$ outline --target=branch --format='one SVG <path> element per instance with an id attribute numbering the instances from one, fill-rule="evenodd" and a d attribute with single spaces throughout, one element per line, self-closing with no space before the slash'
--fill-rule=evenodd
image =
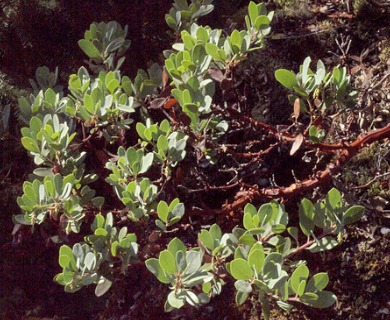
<path id="1" fill-rule="evenodd" d="M 358 153 L 359 153 L 360 149 L 377 141 L 390 138 L 390 123 L 386 127 L 367 133 L 361 134 L 352 144 L 344 146 L 344 149 L 339 156 L 322 171 L 318 171 L 316 175 L 312 178 L 307 179 L 298 183 L 294 183 L 287 187 L 267 188 L 259 189 L 255 186 L 245 192 L 241 191 L 242 196 L 232 203 L 224 205 L 221 210 L 221 213 L 228 213 L 232 211 L 243 207 L 249 202 L 265 199 L 269 200 L 277 198 L 281 198 L 285 200 L 303 192 L 314 189 L 316 187 L 328 183 L 331 179 L 331 175 L 342 170 L 342 166 L 346 163 Z"/>

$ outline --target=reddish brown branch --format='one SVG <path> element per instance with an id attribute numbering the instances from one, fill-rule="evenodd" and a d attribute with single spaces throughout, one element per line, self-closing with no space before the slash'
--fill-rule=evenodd
<path id="1" fill-rule="evenodd" d="M 332 152 L 330 153 L 336 152 L 342 150 L 346 147 L 346 144 L 344 143 L 333 144 L 317 143 L 311 144 L 305 144 L 305 146 L 311 149 L 318 149 L 322 152 Z M 304 143 L 306 142 L 305 140 Z"/>
<path id="2" fill-rule="evenodd" d="M 232 109 L 233 108 L 228 108 L 227 110 L 231 116 L 232 116 L 237 119 L 244 120 L 244 121 L 249 123 L 254 127 L 256 127 L 261 128 L 273 133 L 278 133 L 278 130 L 274 127 L 268 124 L 261 122 L 258 121 L 250 117 L 242 115 L 241 113 L 236 110 Z"/>
<path id="3" fill-rule="evenodd" d="M 381 140 L 390 138 L 390 124 L 381 129 L 362 134 L 350 145 L 345 145 L 344 149 L 341 153 L 333 162 L 329 164 L 325 170 L 317 172 L 317 173 L 314 177 L 302 181 L 298 183 L 294 183 L 287 187 L 269 188 L 258 189 L 257 187 L 244 191 L 240 191 L 241 196 L 232 203 L 224 205 L 220 213 L 228 213 L 236 209 L 242 208 L 246 203 L 263 199 L 271 199 L 280 198 L 285 200 L 293 196 L 327 183 L 331 180 L 332 173 L 334 173 L 340 170 L 344 164 L 357 154 L 361 148 L 374 142 Z"/>
<path id="4" fill-rule="evenodd" d="M 240 185 L 238 181 L 230 185 L 220 186 L 211 186 L 207 185 L 203 188 L 195 189 L 190 189 L 186 188 L 183 186 L 178 186 L 181 187 L 189 194 L 196 193 L 203 193 L 219 191 L 223 192 L 225 191 L 229 191 L 229 190 L 237 187 Z"/>
<path id="5" fill-rule="evenodd" d="M 236 118 L 237 118 L 251 124 L 254 127 L 264 129 L 271 133 L 275 134 L 275 137 L 283 141 L 290 142 L 294 142 L 296 138 L 296 135 L 285 132 L 281 132 L 276 128 L 270 125 L 256 120 L 250 117 L 242 115 L 237 111 L 233 109 L 228 109 L 229 113 Z M 310 149 L 318 149 L 322 152 L 327 153 L 333 153 L 337 151 L 342 150 L 346 147 L 344 143 L 333 144 L 317 143 L 311 143 L 306 138 L 303 143 Z M 245 155 L 242 154 L 241 156 L 246 157 L 251 157 L 251 154 Z"/>
<path id="6" fill-rule="evenodd" d="M 236 157 L 241 158 L 243 159 L 248 158 L 250 159 L 263 157 L 265 155 L 271 152 L 273 149 L 281 144 L 280 142 L 276 142 L 268 147 L 267 149 L 257 152 L 237 152 L 231 149 L 232 148 L 228 148 L 225 146 L 219 147 L 218 149 L 224 152 L 227 152 Z"/>

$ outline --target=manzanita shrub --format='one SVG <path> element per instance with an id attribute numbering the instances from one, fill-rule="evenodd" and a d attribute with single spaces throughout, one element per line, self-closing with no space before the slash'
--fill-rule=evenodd
<path id="1" fill-rule="evenodd" d="M 53 73 L 44 67 L 37 70 L 36 81 L 32 81 L 33 93 L 28 97 L 20 97 L 20 117 L 24 124 L 21 141 L 37 165 L 18 200 L 22 213 L 14 217 L 15 223 L 29 225 L 34 229 L 56 223 L 58 234 L 51 234 L 51 240 L 59 245 L 59 264 L 63 270 L 53 278 L 68 292 L 74 292 L 85 286 L 96 284 L 96 295 L 101 296 L 109 290 L 115 279 L 126 273 L 134 263 L 142 263 L 159 281 L 168 285 L 170 289 L 165 305 L 165 311 L 182 308 L 186 303 L 193 306 L 203 305 L 222 292 L 226 281 L 235 281 L 237 305 L 243 304 L 252 294 L 259 297 L 265 319 L 270 313 L 269 301 L 275 300 L 279 307 L 288 312 L 296 301 L 316 308 L 327 308 L 336 302 L 335 294 L 326 290 L 329 280 L 326 272 L 312 274 L 305 260 L 296 260 L 297 254 L 305 250 L 315 253 L 330 250 L 339 244 L 346 226 L 359 220 L 365 211 L 362 206 L 346 206 L 339 191 L 332 188 L 321 202 L 314 203 L 305 198 L 299 203 L 299 224 L 289 225 L 290 218 L 280 198 L 255 206 L 249 197 L 242 196 L 242 219 L 237 220 L 241 224 L 230 231 L 220 224 L 198 228 L 197 243 L 189 243 L 176 237 L 174 233 L 182 228 L 180 220 L 192 224 L 191 216 L 201 204 L 187 208 L 179 198 L 179 185 L 191 193 L 200 182 L 187 181 L 185 175 L 191 173 L 188 163 L 209 171 L 234 173 L 235 169 L 217 167 L 228 147 L 223 144 L 239 108 L 232 109 L 228 102 L 216 105 L 214 98 L 216 91 L 231 86 L 231 76 L 235 69 L 252 51 L 264 49 L 266 36 L 270 34 L 273 12 L 267 12 L 264 4 L 249 3 L 244 29 L 227 34 L 218 29 L 197 25 L 197 19 L 213 10 L 212 0 L 176 0 L 165 18 L 175 43 L 164 52 L 165 65 L 152 64 L 147 71 L 140 70 L 135 78 L 131 79 L 120 72 L 130 41 L 126 39 L 127 30 L 114 21 L 107 23 L 93 23 L 79 42 L 80 47 L 88 57 L 87 64 L 69 77 L 67 90 L 57 85 L 57 70 Z M 315 118 L 346 106 L 355 98 L 345 68 L 336 67 L 329 74 L 320 60 L 314 73 L 310 68 L 310 58 L 306 58 L 298 74 L 284 69 L 276 70 L 276 79 L 292 93 L 290 100 L 293 104 L 296 122 L 301 112 L 310 115 L 308 129 L 300 132 L 300 143 L 318 143 L 326 137 L 326 132 L 315 124 Z M 140 255 L 140 244 L 156 240 L 154 235 L 167 244 L 166 249 L 151 255 Z M 69 233 L 79 233 L 84 223 L 91 231 L 79 243 L 69 243 Z M 207 221 L 218 220 L 216 216 L 225 214 L 223 210 L 210 210 L 202 217 Z M 112 195 L 92 188 L 104 184 L 112 185 Z M 226 182 L 227 188 L 246 186 L 234 178 Z M 143 229 L 146 239 L 137 239 L 135 224 Z M 214 187 L 202 184 L 205 191 Z M 267 129 L 267 125 L 251 122 Z M 270 146 L 279 143 L 271 139 Z"/>
<path id="2" fill-rule="evenodd" d="M 326 308 L 335 303 L 336 297 L 332 292 L 324 290 L 329 280 L 327 273 L 318 273 L 309 278 L 310 272 L 304 260 L 294 261 L 292 257 L 304 249 L 314 253 L 330 250 L 339 244 L 337 237 L 343 230 L 345 226 L 360 219 L 364 211 L 362 206 L 344 207 L 340 192 L 333 188 L 328 192 L 324 201 L 314 204 L 306 198 L 301 201 L 299 208 L 300 231 L 297 227 L 288 227 L 289 218 L 283 204 L 274 201 L 261 205 L 258 209 L 250 203 L 245 205 L 242 226 L 233 229 L 231 233 L 223 233 L 218 225 L 214 224 L 207 230 L 202 230 L 198 235 L 200 246 L 187 250 L 183 242 L 176 238 L 170 241 L 166 250 L 160 252 L 159 257 L 146 260 L 146 266 L 161 282 L 169 284 L 172 291 L 168 296 L 165 306 L 166 311 L 181 307 L 186 303 L 194 306 L 209 302 L 210 298 L 221 292 L 224 281 L 220 275 L 227 272 L 236 280 L 234 285 L 237 290 L 236 301 L 238 305 L 243 304 L 252 293 L 256 293 L 261 300 L 263 316 L 267 318 L 269 314 L 269 306 L 268 299 L 276 299 L 278 305 L 287 312 L 294 307 L 289 302 L 300 302 L 316 308 Z M 305 243 L 300 243 L 300 232 L 305 236 Z M 203 255 L 209 256 L 208 262 L 204 262 Z"/>

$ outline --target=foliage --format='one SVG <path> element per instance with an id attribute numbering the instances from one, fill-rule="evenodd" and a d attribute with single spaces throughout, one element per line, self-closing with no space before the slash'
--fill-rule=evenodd
<path id="1" fill-rule="evenodd" d="M 229 273 L 235 279 L 236 297 L 237 304 L 243 304 L 252 293 L 258 294 L 262 303 L 263 314 L 266 319 L 269 313 L 268 298 L 276 299 L 279 306 L 287 312 L 294 307 L 288 302 L 300 302 L 316 308 L 327 308 L 336 301 L 335 294 L 325 290 L 329 280 L 327 273 L 318 273 L 309 278 L 310 272 L 304 260 L 293 262 L 292 257 L 302 250 L 308 250 L 314 253 L 333 249 L 338 243 L 336 236 L 347 225 L 355 222 L 360 219 L 365 209 L 361 206 L 344 207 L 340 194 L 335 188 L 328 192 L 325 200 L 315 205 L 306 198 L 301 201 L 299 209 L 300 229 L 307 239 L 303 245 L 299 243 L 300 234 L 296 227 L 288 227 L 288 215 L 283 205 L 275 201 L 262 205 L 258 210 L 251 204 L 245 205 L 243 220 L 244 228 L 237 227 L 230 233 L 223 234 L 219 226 L 215 224 L 208 230 L 203 230 L 198 235 L 198 239 L 204 249 L 212 258 L 211 263 L 202 264 L 202 254 L 199 247 L 185 251 L 185 245 L 176 238 L 168 244 L 168 249 L 161 252 L 158 259 L 153 258 L 146 260 L 147 267 L 162 283 L 171 283 L 171 291 L 164 309 L 181 308 L 186 302 L 192 305 L 207 303 L 212 296 L 221 292 L 223 274 Z M 188 289 L 202 283 L 202 291 L 195 293 Z"/>
<path id="2" fill-rule="evenodd" d="M 356 100 L 357 92 L 352 90 L 351 83 L 351 77 L 347 75 L 346 67 L 341 68 L 337 66 L 333 68 L 333 71 L 326 73 L 326 69 L 324 64 L 320 59 L 317 64 L 315 73 L 310 68 L 311 57 L 307 57 L 300 67 L 299 73 L 295 74 L 287 69 L 280 69 L 275 72 L 275 78 L 286 88 L 294 92 L 289 98 L 293 104 L 298 98 L 300 102 L 300 108 L 302 112 L 308 112 L 312 113 L 316 110 L 320 111 L 324 113 L 336 108 L 350 105 Z"/>
<path id="3" fill-rule="evenodd" d="M 165 306 L 165 311 L 170 311 L 175 308 L 180 309 L 186 302 L 193 306 L 206 303 L 210 300 L 209 296 L 203 292 L 196 294 L 193 291 L 196 286 L 207 283 L 213 279 L 213 275 L 201 266 L 203 258 L 203 254 L 200 248 L 192 249 L 186 251 L 186 245 L 175 237 L 168 245 L 166 250 L 160 252 L 158 259 L 153 258 L 145 261 L 147 268 L 163 283 L 171 284 L 172 291 L 168 296 Z"/>
<path id="4" fill-rule="evenodd" d="M 124 55 L 131 43 L 126 39 L 127 27 L 123 28 L 116 22 L 93 23 L 78 43 L 81 49 L 88 57 L 88 68 L 82 67 L 69 77 L 68 92 L 57 85 L 58 70 L 51 72 L 44 67 L 37 70 L 32 95 L 19 99 L 22 120 L 26 126 L 21 131 L 21 142 L 38 167 L 23 185 L 23 195 L 17 199 L 23 213 L 14 217 L 15 222 L 38 228 L 52 223 L 58 225 L 57 234 L 51 238 L 62 245 L 59 251 L 59 263 L 63 270 L 53 278 L 69 292 L 75 292 L 85 286 L 96 284 L 96 296 L 101 296 L 135 264 L 142 263 L 161 282 L 170 286 L 164 311 L 179 309 L 185 305 L 198 306 L 208 303 L 211 298 L 221 293 L 226 282 L 233 280 L 236 291 L 236 303 L 241 306 L 252 294 L 260 298 L 264 318 L 269 318 L 269 301 L 274 299 L 280 308 L 289 312 L 297 302 L 316 308 L 328 308 L 336 302 L 336 296 L 325 289 L 329 281 L 328 273 L 312 273 L 306 261 L 292 259 L 305 250 L 315 253 L 332 249 L 340 243 L 346 226 L 359 220 L 364 212 L 364 206 L 346 206 L 339 191 L 333 188 L 326 194 L 325 199 L 314 204 L 305 197 L 298 208 L 298 224 L 289 224 L 290 218 L 282 202 L 285 189 L 267 189 L 274 199 L 255 208 L 253 195 L 259 186 L 242 191 L 248 185 L 238 173 L 222 187 L 200 182 L 206 173 L 236 172 L 247 166 L 246 162 L 231 170 L 223 156 L 228 149 L 227 136 L 242 125 L 236 118 L 267 131 L 262 142 L 270 147 L 263 152 L 293 141 L 292 155 L 301 145 L 309 149 L 326 138 L 325 130 L 315 125 L 320 113 L 324 116 L 347 107 L 353 100 L 355 95 L 345 68 L 336 67 L 327 74 L 324 64 L 318 60 L 316 73 L 310 69 L 310 58 L 306 58 L 297 74 L 282 68 L 275 72 L 276 79 L 293 94 L 295 126 L 301 112 L 310 115 L 306 130 L 296 126 L 297 134 L 280 132 L 271 126 L 244 117 L 226 101 L 221 105 L 214 104 L 217 90 L 224 95 L 232 85 L 234 70 L 251 52 L 264 48 L 273 16 L 263 4 L 249 3 L 244 30 L 229 33 L 196 24 L 198 18 L 207 14 L 213 9 L 212 1 L 175 0 L 173 7 L 165 17 L 174 37 L 173 49 L 164 51 L 164 68 L 154 63 L 145 71 L 140 69 L 133 80 L 121 73 Z M 198 208 L 181 199 L 180 187 L 186 190 L 199 185 L 188 194 L 239 187 L 233 203 L 223 205 L 221 210 L 209 210 L 201 219 L 219 220 L 229 210 L 242 212 L 242 221 L 233 229 L 220 222 L 197 231 L 197 245 L 168 236 L 183 228 L 184 222 L 192 223 L 190 216 Z M 142 245 L 146 249 L 156 233 L 168 248 L 150 255 L 137 248 Z M 259 159 L 264 153 L 228 151 L 230 157 Z M 82 233 L 85 239 L 70 246 L 64 234 Z M 105 190 L 96 188 L 98 182 L 113 188 L 112 194 L 104 194 Z M 84 235 L 83 224 L 91 226 L 92 234 Z M 191 166 L 203 170 L 193 179 Z M 119 229 L 119 217 L 126 225 Z M 197 197 L 200 206 L 204 207 L 201 197 Z M 96 191 L 88 185 L 95 182 Z M 119 203 L 112 200 L 115 195 Z"/>
<path id="5" fill-rule="evenodd" d="M 59 264 L 64 270 L 55 276 L 55 281 L 64 286 L 66 292 L 75 292 L 83 287 L 92 284 L 97 284 L 95 291 L 96 296 L 100 296 L 106 293 L 111 287 L 113 274 L 116 270 L 118 265 L 118 260 L 121 264 L 121 273 L 125 273 L 129 264 L 137 260 L 138 247 L 135 234 L 129 234 L 126 227 L 122 227 L 119 232 L 113 225 L 113 218 L 112 213 L 108 213 L 105 219 L 101 214 L 97 214 L 91 226 L 93 234 L 85 237 L 85 244 L 76 243 L 72 249 L 66 245 L 61 246 L 59 254 Z"/>
<path id="6" fill-rule="evenodd" d="M 126 39 L 128 26 L 123 29 L 117 22 L 112 21 L 106 24 L 105 22 L 91 24 L 90 29 L 85 32 L 84 39 L 79 40 L 78 43 L 80 47 L 88 57 L 90 59 L 89 64 L 90 69 L 96 72 L 102 70 L 119 70 L 125 59 L 121 57 L 115 65 L 115 57 L 122 56 L 124 53 L 130 46 L 130 40 Z"/>

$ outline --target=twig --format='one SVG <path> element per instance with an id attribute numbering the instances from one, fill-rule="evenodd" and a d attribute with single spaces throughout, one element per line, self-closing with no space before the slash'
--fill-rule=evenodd
<path id="1" fill-rule="evenodd" d="M 386 174 L 382 174 L 375 177 L 366 183 L 366 184 L 358 186 L 352 187 L 352 189 L 360 189 L 368 187 L 374 182 L 378 179 L 381 178 L 386 177 L 386 176 L 390 175 L 390 173 L 384 173 Z"/>

